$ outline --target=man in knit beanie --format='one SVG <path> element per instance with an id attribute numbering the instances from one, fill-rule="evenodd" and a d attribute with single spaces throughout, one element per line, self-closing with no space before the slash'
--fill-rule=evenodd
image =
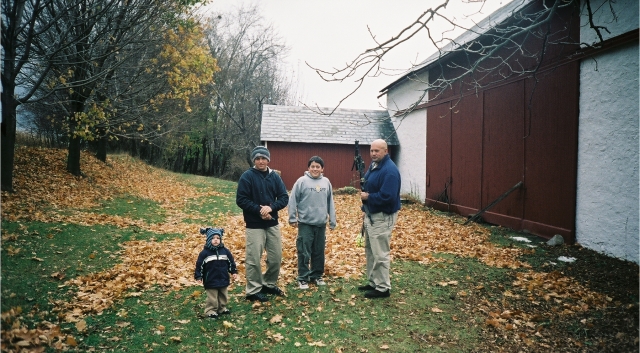
<path id="1" fill-rule="evenodd" d="M 262 157 L 266 158 L 267 161 L 270 162 L 270 153 L 268 149 L 266 147 L 262 146 L 257 146 L 252 150 L 251 155 L 251 160 L 254 161 L 258 157 Z"/>
<path id="2" fill-rule="evenodd" d="M 280 175 L 268 167 L 270 160 L 270 151 L 264 146 L 257 146 L 251 152 L 251 158 L 254 166 L 243 173 L 238 182 L 236 198 L 236 203 L 243 211 L 243 216 L 246 226 L 245 236 L 246 242 L 245 274 L 246 278 L 246 300 L 266 302 L 270 299 L 264 294 L 284 295 L 284 293 L 277 285 L 282 259 L 282 245 L 281 234 L 278 219 L 278 211 L 286 207 L 288 203 L 288 193 Z M 266 272 L 262 274 L 261 261 L 263 249 L 267 253 Z"/>

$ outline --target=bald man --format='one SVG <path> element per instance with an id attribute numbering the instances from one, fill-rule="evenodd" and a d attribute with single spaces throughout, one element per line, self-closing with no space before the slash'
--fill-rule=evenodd
<path id="1" fill-rule="evenodd" d="M 382 138 L 372 142 L 370 152 L 372 163 L 365 175 L 364 189 L 361 193 L 362 203 L 367 205 L 370 217 L 364 217 L 365 235 L 366 275 L 369 282 L 365 285 L 361 286 L 357 289 L 365 292 L 364 297 L 373 299 L 389 297 L 391 288 L 389 272 L 390 268 L 390 239 L 392 230 L 395 226 L 400 208 L 400 194 L 401 178 L 398 168 L 389 156 L 387 143 Z"/>

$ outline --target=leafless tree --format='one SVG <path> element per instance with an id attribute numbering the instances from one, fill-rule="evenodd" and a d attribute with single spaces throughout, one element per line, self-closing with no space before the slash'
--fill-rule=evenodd
<path id="1" fill-rule="evenodd" d="M 211 131 L 209 139 L 213 153 L 225 153 L 221 151 L 233 151 L 233 154 L 241 153 L 250 165 L 248 151 L 260 142 L 261 104 L 282 104 L 290 100 L 288 82 L 279 65 L 287 50 L 275 31 L 270 25 L 265 24 L 256 7 L 238 9 L 235 13 L 222 14 L 212 17 L 209 23 L 210 29 L 207 35 L 213 56 L 217 59 L 220 70 L 215 77 L 215 85 L 212 93 L 210 118 L 215 126 Z"/>
<path id="2" fill-rule="evenodd" d="M 589 19 L 588 25 L 602 42 L 606 27 L 596 25 L 592 19 L 594 15 L 593 0 L 543 0 L 539 1 L 513 0 L 519 11 L 498 26 L 481 26 L 465 27 L 443 13 L 451 0 L 442 0 L 439 4 L 426 10 L 412 22 L 386 41 L 380 41 L 371 33 L 376 45 L 363 51 L 354 59 L 338 69 L 326 70 L 312 67 L 325 81 L 334 82 L 354 81 L 357 86 L 339 102 L 338 106 L 361 87 L 364 81 L 388 70 L 382 66 L 382 61 L 393 51 L 413 38 L 425 33 L 437 51 L 432 60 L 415 65 L 407 71 L 414 72 L 446 55 L 450 57 L 446 68 L 441 65 L 438 75 L 428 77 L 430 82 L 423 82 L 427 87 L 416 101 L 403 111 L 406 115 L 428 99 L 432 100 L 443 95 L 456 94 L 461 95 L 516 76 L 533 75 L 548 61 L 574 54 L 578 49 L 593 45 L 580 42 L 580 31 L 573 31 L 576 11 L 586 14 Z M 459 42 L 445 34 L 438 33 L 433 29 L 435 20 L 447 23 L 454 29 L 462 29 L 466 33 Z M 562 17 L 566 26 L 553 26 L 553 18 Z M 615 18 L 615 13 L 608 0 L 604 0 L 602 6 L 608 6 Z M 408 74 L 407 79 L 422 80 L 416 75 Z M 319 113 L 328 114 L 333 112 L 323 112 L 316 109 Z"/>
<path id="3" fill-rule="evenodd" d="M 49 29 L 56 24 L 62 15 L 79 5 L 74 0 L 57 5 L 55 0 L 2 0 L 1 31 L 2 61 L 2 71 L 1 75 L 2 85 L 1 99 L 2 103 L 1 146 L 1 180 L 2 190 L 13 190 L 13 170 L 16 129 L 16 114 L 18 106 L 34 100 L 34 95 L 51 70 L 46 55 L 53 55 L 56 51 L 76 44 L 71 40 L 63 37 L 56 41 L 42 44 L 51 49 L 44 55 L 36 53 L 39 41 Z M 53 7 L 57 8 L 55 12 L 43 15 Z"/>

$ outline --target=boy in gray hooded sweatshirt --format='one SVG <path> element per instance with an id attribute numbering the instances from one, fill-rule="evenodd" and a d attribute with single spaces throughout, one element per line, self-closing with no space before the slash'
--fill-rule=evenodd
<path id="1" fill-rule="evenodd" d="M 289 224 L 299 229 L 296 242 L 298 261 L 298 281 L 300 289 L 308 289 L 309 281 L 318 285 L 325 285 L 323 278 L 325 258 L 324 254 L 326 239 L 326 229 L 327 217 L 329 221 L 329 226 L 332 231 L 336 226 L 336 216 L 331 183 L 328 178 L 323 176 L 324 162 L 319 156 L 312 156 L 308 163 L 308 170 L 297 180 L 292 189 L 288 204 Z"/>

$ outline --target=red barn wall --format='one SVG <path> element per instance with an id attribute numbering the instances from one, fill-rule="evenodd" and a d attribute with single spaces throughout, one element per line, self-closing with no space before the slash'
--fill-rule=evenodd
<path id="1" fill-rule="evenodd" d="M 431 97 L 432 101 L 422 106 L 427 108 L 427 180 L 426 201 L 427 205 L 465 215 L 477 213 L 522 180 L 524 185 L 481 215 L 488 222 L 547 237 L 560 233 L 569 244 L 575 241 L 575 227 L 577 172 L 579 74 L 579 61 L 565 57 L 579 48 L 575 45 L 559 45 L 550 47 L 535 78 L 527 77 L 513 77 L 500 82 L 500 69 L 493 72 L 494 78 L 482 71 L 485 87 L 476 91 L 473 85 L 450 85 L 458 90 L 449 89 Z M 562 13 L 550 23 L 559 39 L 566 34 L 576 38 L 579 31 L 576 12 L 569 7 L 558 10 Z M 460 73 L 447 60 L 429 71 L 430 80 L 455 76 Z M 540 49 L 542 38 L 526 38 L 524 45 L 531 53 Z M 517 62 L 524 65 L 521 57 L 509 57 L 512 65 Z M 451 62 L 468 58 L 452 54 Z M 507 53 L 498 53 L 494 57 L 508 57 Z M 534 60 L 527 65 L 537 64 Z"/>
<path id="2" fill-rule="evenodd" d="M 525 184 L 521 187 L 481 215 L 488 222 L 547 237 L 560 233 L 568 243 L 575 240 L 575 209 L 577 174 L 578 106 L 579 62 L 575 61 L 555 68 L 537 77 L 538 82 L 525 78 L 485 89 L 477 94 L 427 106 L 427 182 L 426 203 L 436 208 L 466 215 L 474 214 L 488 205 L 520 181 Z M 531 96 L 531 111 L 529 106 Z"/>
<path id="3" fill-rule="evenodd" d="M 351 145 L 308 143 L 279 142 L 267 141 L 266 143 L 271 155 L 271 159 L 269 167 L 280 171 L 283 180 L 288 190 L 291 190 L 295 182 L 307 169 L 307 164 L 310 158 L 315 155 L 319 156 L 325 161 L 324 176 L 330 179 L 333 188 L 336 189 L 348 186 L 359 188 L 359 177 L 356 170 L 351 170 L 354 161 L 355 151 L 355 146 Z M 365 163 L 367 169 L 371 161 L 369 153 L 370 145 L 360 145 L 360 152 Z"/>

